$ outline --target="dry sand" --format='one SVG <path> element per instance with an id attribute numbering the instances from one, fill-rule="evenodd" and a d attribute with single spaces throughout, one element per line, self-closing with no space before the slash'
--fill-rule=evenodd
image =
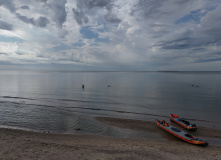
<path id="1" fill-rule="evenodd" d="M 164 159 L 173 160 L 182 159 L 186 160 L 207 159 L 211 160 L 214 159 L 221 159 L 221 147 L 215 146 L 201 147 L 192 145 L 179 140 L 175 141 L 171 141 L 160 139 L 159 140 L 153 139 L 128 139 L 108 137 L 97 135 L 63 135 L 47 133 L 39 133 L 7 129 L 0 129 L 0 140 L 1 138 L 0 147 L 0 158 L 5 160 L 10 159 L 28 159 L 63 160 L 78 159 L 82 160 L 86 159 L 91 160 L 99 160 L 108 159 L 119 160 L 123 159 L 128 160 L 133 159 L 137 160 L 142 159 L 146 160 L 150 159 Z M 152 132 L 161 132 L 153 124 L 146 122 L 135 123 L 134 121 L 119 119 L 97 118 L 101 121 L 108 123 L 112 123 L 120 127 L 131 126 L 128 128 L 138 129 L 143 128 Z"/>

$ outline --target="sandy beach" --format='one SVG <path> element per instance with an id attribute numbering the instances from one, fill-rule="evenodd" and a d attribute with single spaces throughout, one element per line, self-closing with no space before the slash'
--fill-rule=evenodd
<path id="1" fill-rule="evenodd" d="M 130 159 L 166 159 L 170 160 L 181 159 L 191 160 L 200 159 L 221 159 L 221 147 L 209 145 L 208 147 L 202 147 L 191 145 L 179 140 L 171 141 L 163 139 L 149 139 L 151 138 L 143 139 L 129 139 L 123 138 L 105 137 L 100 135 L 78 134 L 71 135 L 65 134 L 39 133 L 26 131 L 7 129 L 0 129 L 0 137 L 1 141 L 0 146 L 1 147 L 0 154 L 1 159 L 7 160 L 8 159 L 46 159 L 61 160 L 71 159 L 98 160 L 107 159 L 111 160 Z M 127 127 L 135 129 L 141 129 L 148 130 L 151 132 L 162 132 L 151 122 L 144 122 L 136 123 L 132 120 L 127 120 L 111 118 L 98 118 L 100 121 L 121 127 Z"/>

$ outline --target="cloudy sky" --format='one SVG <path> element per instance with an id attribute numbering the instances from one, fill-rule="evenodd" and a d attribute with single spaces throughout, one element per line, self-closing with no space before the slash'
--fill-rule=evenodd
<path id="1" fill-rule="evenodd" d="M 0 0 L 0 68 L 5 68 L 27 66 L 47 68 L 62 68 L 72 70 L 169 70 L 221 70 L 221 0 L 129 0 L 125 1 L 121 0 Z"/>

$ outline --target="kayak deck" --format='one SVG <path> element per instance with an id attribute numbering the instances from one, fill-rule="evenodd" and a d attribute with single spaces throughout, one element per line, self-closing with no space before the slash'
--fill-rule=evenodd
<path id="1" fill-rule="evenodd" d="M 175 136 L 189 143 L 202 146 L 208 146 L 208 142 L 202 140 L 196 137 L 194 137 L 194 136 L 179 129 L 174 127 L 175 126 L 171 126 L 166 123 L 166 125 L 162 123 L 164 122 L 162 121 L 156 120 L 157 125 L 162 129 Z"/>

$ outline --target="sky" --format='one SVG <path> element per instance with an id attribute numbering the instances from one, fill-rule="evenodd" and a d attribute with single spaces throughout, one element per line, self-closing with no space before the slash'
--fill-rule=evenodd
<path id="1" fill-rule="evenodd" d="M 125 1 L 119 0 L 0 0 L 0 69 L 24 68 L 57 69 L 81 71 L 154 71 L 221 71 L 221 0 L 129 0 Z"/>

